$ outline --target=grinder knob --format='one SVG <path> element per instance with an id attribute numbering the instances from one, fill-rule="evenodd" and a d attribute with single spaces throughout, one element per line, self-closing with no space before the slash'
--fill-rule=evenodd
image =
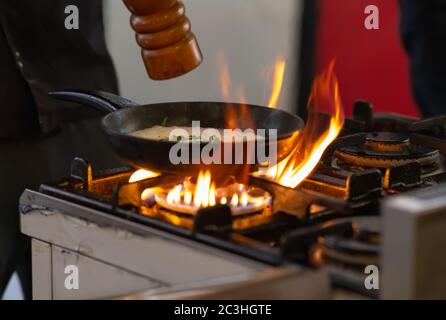
<path id="1" fill-rule="evenodd" d="M 202 61 L 202 55 L 195 36 L 191 31 L 191 27 L 189 19 L 185 15 L 185 8 L 183 3 L 177 0 L 124 0 L 125 5 L 132 12 L 131 21 L 131 26 L 135 30 L 137 42 L 142 49 L 142 54 L 145 65 L 150 78 L 157 80 L 164 80 L 176 77 L 185 74 L 199 66 Z"/>

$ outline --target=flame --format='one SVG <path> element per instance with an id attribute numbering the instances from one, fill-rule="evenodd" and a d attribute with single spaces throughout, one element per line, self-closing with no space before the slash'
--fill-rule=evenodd
<path id="1" fill-rule="evenodd" d="M 328 146 L 336 139 L 342 128 L 344 121 L 344 117 L 337 78 L 334 73 L 334 59 L 325 71 L 315 79 L 308 105 L 308 114 L 307 124 L 300 137 L 293 152 L 284 160 L 261 174 L 266 176 L 282 185 L 293 188 L 297 187 L 303 180 L 311 174 L 319 162 Z M 330 116 L 328 123 L 320 112 L 323 111 L 327 112 Z"/>
<path id="2" fill-rule="evenodd" d="M 240 104 L 247 104 L 246 93 L 245 87 L 239 83 L 235 83 L 232 79 L 226 55 L 224 52 L 219 52 L 217 56 L 217 62 L 220 84 L 220 95 L 227 101 L 234 100 L 234 96 Z M 267 79 L 269 87 L 269 80 L 271 77 L 271 71 L 274 70 L 271 92 L 271 94 L 268 100 L 267 105 L 271 108 L 276 108 L 280 98 L 283 86 L 285 76 L 286 62 L 283 57 L 280 56 L 276 58 L 274 65 L 268 67 L 267 75 L 264 75 Z"/>
<path id="3" fill-rule="evenodd" d="M 231 102 L 227 102 L 225 113 L 225 129 L 251 129 L 255 130 L 256 128 L 255 123 L 252 118 L 247 102 L 247 97 L 245 87 L 241 84 L 232 80 L 231 73 L 225 51 L 221 51 L 217 56 L 217 65 L 220 83 L 220 90 L 222 98 L 226 101 L 235 101 L 239 102 L 237 106 Z M 236 175 L 241 183 L 247 183 L 251 166 L 247 160 L 246 162 L 238 172 L 229 173 L 228 175 Z"/>
<path id="4" fill-rule="evenodd" d="M 159 188 L 148 188 L 144 190 L 141 195 L 141 200 L 144 201 L 148 201 L 148 200 L 153 198 L 155 195 L 158 189 Z"/>
<path id="5" fill-rule="evenodd" d="M 228 203 L 227 198 L 223 196 L 219 199 L 217 199 L 217 189 L 215 184 L 212 180 L 212 177 L 210 171 L 201 171 L 198 176 L 195 187 L 194 189 L 190 183 L 185 183 L 177 185 L 168 192 L 167 201 L 170 204 L 179 204 L 183 203 L 187 205 L 193 205 L 197 208 L 203 208 L 216 206 L 218 203 L 224 205 Z M 243 188 L 239 188 L 241 194 L 234 193 L 231 202 L 231 206 L 238 206 L 240 205 L 247 206 L 249 201 L 248 192 Z"/>
<path id="6" fill-rule="evenodd" d="M 211 187 L 211 175 L 209 171 L 205 171 L 207 172 L 200 172 L 197 182 L 194 194 L 194 199 L 193 204 L 194 202 L 195 207 L 199 208 L 202 207 L 208 207 L 209 205 L 210 200 L 211 188 L 213 189 L 211 193 L 215 194 L 215 187 L 213 184 Z"/>
<path id="7" fill-rule="evenodd" d="M 235 183 L 225 187 L 217 188 L 212 178 L 210 171 L 201 171 L 194 185 L 189 178 L 185 178 L 184 182 L 164 191 L 159 188 L 155 191 L 155 196 L 158 202 L 163 206 L 175 211 L 187 213 L 193 213 L 202 208 L 213 207 L 219 205 L 229 205 L 235 214 L 246 212 L 254 212 L 263 209 L 269 205 L 271 198 L 268 192 L 263 193 L 257 188 L 244 185 L 239 183 Z M 151 196 L 153 195 L 153 189 L 144 193 Z"/>
<path id="8" fill-rule="evenodd" d="M 150 171 L 142 169 L 140 169 L 132 174 L 132 175 L 129 179 L 129 183 L 132 183 L 140 181 L 147 179 L 154 178 L 160 176 L 160 174 Z"/>
<path id="9" fill-rule="evenodd" d="M 225 119 L 226 128 L 230 129 L 243 128 L 254 128 L 254 122 L 253 122 L 247 106 L 247 99 L 245 87 L 241 84 L 233 81 L 225 52 L 220 52 L 217 56 L 217 66 L 220 79 L 220 91 L 222 98 L 226 101 L 237 101 L 241 106 L 240 108 L 236 108 L 232 103 L 228 102 L 226 110 Z"/>
<path id="10" fill-rule="evenodd" d="M 277 107 L 277 104 L 280 97 L 283 85 L 284 78 L 286 66 L 286 64 L 285 60 L 281 57 L 279 57 L 276 61 L 275 66 L 274 77 L 272 91 L 271 96 L 269 100 L 268 105 L 271 109 Z"/>
<path id="11" fill-rule="evenodd" d="M 220 73 L 220 85 L 221 93 L 222 97 L 226 99 L 226 100 L 229 99 L 230 95 L 231 85 L 232 87 L 232 81 L 226 57 L 224 53 L 220 52 L 217 57 L 217 63 L 220 70 L 219 75 Z"/>

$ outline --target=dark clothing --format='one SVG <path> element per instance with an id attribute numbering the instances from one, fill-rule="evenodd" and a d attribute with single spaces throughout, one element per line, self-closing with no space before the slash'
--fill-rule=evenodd
<path id="1" fill-rule="evenodd" d="M 404 44 L 410 56 L 412 83 L 415 97 L 421 109 L 423 116 L 427 117 L 434 116 L 446 113 L 446 41 L 446 0 L 430 0 L 426 1 L 406 0 L 400 0 L 401 10 L 401 28 Z"/>
<path id="2" fill-rule="evenodd" d="M 41 183 L 58 180 L 69 175 L 71 162 L 74 157 L 78 156 L 89 160 L 93 165 L 93 169 L 101 169 L 110 168 L 123 165 L 114 156 L 100 127 L 99 119 L 90 119 L 64 125 L 58 131 L 40 138 L 30 138 L 17 141 L 6 141 L 0 142 L 0 152 L 8 156 L 0 158 L 0 214 L 0 297 L 11 275 L 18 266 L 28 270 L 30 265 L 29 260 L 23 259 L 24 255 L 29 255 L 29 240 L 20 232 L 18 206 L 18 200 L 22 192 L 27 188 L 37 190 Z M 30 283 L 25 281 L 24 285 L 30 288 Z M 19 273 L 22 281 L 24 276 Z"/>
<path id="3" fill-rule="evenodd" d="M 100 114 L 85 107 L 50 100 L 47 91 L 64 88 L 85 88 L 117 92 L 117 82 L 112 62 L 105 45 L 102 17 L 102 0 L 0 0 L 0 128 L 0 207 L 0 299 L 12 273 L 17 270 L 25 290 L 25 296 L 29 299 L 31 290 L 30 263 L 30 241 L 20 233 L 18 206 L 18 199 L 25 188 L 37 189 L 40 183 L 52 180 L 56 180 L 68 175 L 71 161 L 76 156 L 84 157 L 93 163 L 95 169 L 108 168 L 121 165 L 111 152 L 99 125 Z M 67 5 L 77 5 L 80 13 L 80 30 L 66 30 L 64 21 L 66 16 L 64 10 Z"/>
<path id="4" fill-rule="evenodd" d="M 101 0 L 0 0 L 0 27 L 3 31 L 0 37 L 0 81 L 3 85 L 0 89 L 0 137 L 16 136 L 29 126 L 34 126 L 36 112 L 43 132 L 50 132 L 62 123 L 82 118 L 98 115 L 90 109 L 48 99 L 47 94 L 49 90 L 75 88 L 98 89 L 117 93 L 117 84 L 115 72 L 105 44 Z M 64 12 L 67 5 L 76 5 L 79 10 L 79 30 L 66 30 L 64 21 L 68 15 Z M 17 69 L 26 82 L 18 80 Z M 32 96 L 27 96 L 30 90 Z"/>

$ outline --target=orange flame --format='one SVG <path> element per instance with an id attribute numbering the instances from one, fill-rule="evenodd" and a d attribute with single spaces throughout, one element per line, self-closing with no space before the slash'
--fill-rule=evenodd
<path id="1" fill-rule="evenodd" d="M 154 178 L 160 176 L 160 174 L 150 171 L 142 169 L 139 170 L 133 173 L 129 180 L 129 183 L 132 183 L 140 181 L 147 179 Z"/>
<path id="2" fill-rule="evenodd" d="M 231 101 L 235 97 L 239 104 L 238 108 L 232 102 L 227 102 L 225 113 L 225 129 L 251 129 L 255 130 L 256 128 L 248 107 L 245 87 L 243 85 L 232 80 L 229 66 L 225 52 L 220 52 L 217 57 L 217 68 L 219 69 L 220 83 L 220 89 L 222 97 L 227 101 Z M 247 161 L 239 172 L 235 173 L 238 177 L 238 181 L 243 183 L 247 182 L 251 166 L 249 165 L 249 161 Z"/>
<path id="3" fill-rule="evenodd" d="M 226 55 L 224 52 L 220 52 L 217 57 L 217 67 L 219 70 L 221 96 L 228 102 L 225 116 L 226 128 L 230 129 L 243 128 L 253 128 L 253 122 L 247 106 L 246 90 L 243 85 L 234 82 L 232 79 L 230 70 Z M 241 105 L 241 109 L 235 108 L 233 104 L 228 101 L 237 100 Z"/>
<path id="4" fill-rule="evenodd" d="M 227 101 L 230 97 L 230 92 L 232 84 L 232 81 L 227 61 L 226 57 L 224 53 L 219 53 L 217 57 L 217 60 L 218 68 L 220 68 L 220 85 L 221 93 L 222 97 L 226 99 Z"/>
<path id="5" fill-rule="evenodd" d="M 212 202 L 215 206 L 215 185 L 211 181 L 211 175 L 209 171 L 204 172 L 200 172 L 198 178 L 195 190 L 193 197 L 193 201 L 194 205 L 198 208 L 203 207 L 208 207 Z"/>
<path id="6" fill-rule="evenodd" d="M 261 174 L 266 176 L 282 185 L 293 188 L 297 187 L 303 180 L 311 174 L 319 162 L 328 146 L 336 139 L 342 128 L 344 121 L 344 117 L 337 78 L 334 73 L 334 59 L 326 71 L 315 79 L 308 105 L 308 116 L 307 123 L 298 141 L 294 150 L 288 158 Z M 327 112 L 330 117 L 328 121 L 320 111 Z"/>
<path id="7" fill-rule="evenodd" d="M 219 71 L 221 96 L 227 101 L 231 101 L 235 98 L 242 106 L 240 110 L 236 110 L 232 104 L 228 102 L 226 114 L 226 127 L 232 129 L 240 128 L 242 127 L 255 129 L 254 124 L 248 110 L 247 105 L 246 91 L 243 85 L 236 83 L 232 80 L 231 74 L 225 53 L 221 51 L 217 56 L 217 64 Z M 278 57 L 275 62 L 274 67 L 274 72 L 271 91 L 271 95 L 268 101 L 267 105 L 272 108 L 276 108 L 280 97 L 284 80 L 286 67 L 286 63 L 284 57 Z M 270 76 L 268 76 L 269 81 Z"/>
<path id="8" fill-rule="evenodd" d="M 285 60 L 281 57 L 279 57 L 276 61 L 275 66 L 274 77 L 272 91 L 271 96 L 269 100 L 268 105 L 270 108 L 276 108 L 277 106 L 278 101 L 280 97 L 283 85 L 284 78 L 286 66 L 286 64 Z"/>
<path id="9" fill-rule="evenodd" d="M 177 185 L 168 192 L 167 199 L 168 204 L 180 204 L 193 205 L 196 209 L 216 206 L 218 203 L 223 205 L 228 203 L 228 198 L 225 196 L 218 196 L 216 186 L 212 179 L 210 171 L 201 171 L 198 176 L 195 187 L 189 183 L 185 183 Z M 238 190 L 234 190 L 230 203 L 233 207 L 241 206 L 246 207 L 250 199 L 247 190 L 241 185 L 237 185 L 239 186 Z"/>

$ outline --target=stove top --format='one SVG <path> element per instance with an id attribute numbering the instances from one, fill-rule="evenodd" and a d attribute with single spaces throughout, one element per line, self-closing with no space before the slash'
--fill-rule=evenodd
<path id="1" fill-rule="evenodd" d="M 176 212 L 158 204 L 149 197 L 141 197 L 144 191 L 153 188 L 181 183 L 183 178 L 166 174 L 131 183 L 129 180 L 134 171 L 129 168 L 120 168 L 94 173 L 94 164 L 79 158 L 73 160 L 70 177 L 61 181 L 42 185 L 39 192 L 124 219 L 149 226 L 275 266 L 290 263 L 296 263 L 313 268 L 328 267 L 333 284 L 372 296 L 374 292 L 364 291 L 362 278 L 351 277 L 352 273 L 363 274 L 365 266 L 379 264 L 381 237 L 380 203 L 384 199 L 393 195 L 437 185 L 446 181 L 444 157 L 446 150 L 446 116 L 423 120 L 418 120 L 392 114 L 374 114 L 369 102 L 356 102 L 353 119 L 348 119 L 340 135 L 325 153 L 316 170 L 295 190 L 253 176 L 249 177 L 249 186 L 265 190 L 271 197 L 271 202 L 260 210 L 233 216 L 229 207 L 224 205 L 201 209 L 194 214 Z"/>

